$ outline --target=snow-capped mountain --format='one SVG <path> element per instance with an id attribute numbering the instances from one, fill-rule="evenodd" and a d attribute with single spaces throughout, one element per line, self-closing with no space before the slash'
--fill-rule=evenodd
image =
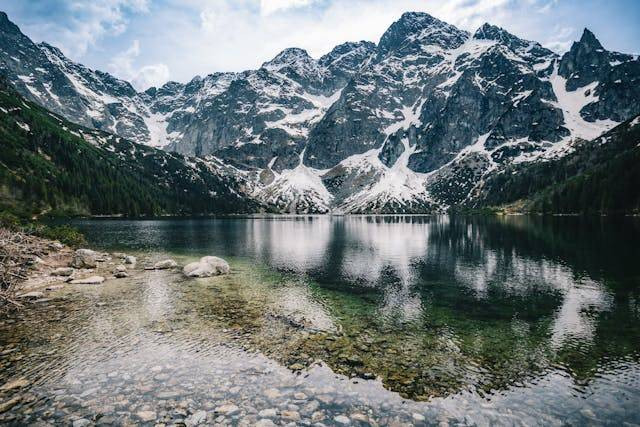
<path id="1" fill-rule="evenodd" d="M 485 179 L 514 165 L 545 160 L 567 154 L 582 140 L 592 139 L 640 112 L 640 60 L 635 56 L 606 51 L 589 30 L 562 57 L 534 42 L 523 40 L 498 27 L 486 24 L 471 34 L 423 13 L 406 13 L 385 32 L 377 45 L 370 42 L 344 43 L 317 60 L 299 48 L 288 48 L 257 69 L 238 73 L 217 73 L 195 78 L 185 84 L 173 82 L 139 93 L 128 83 L 71 61 L 52 45 L 32 43 L 4 14 L 0 15 L 0 69 L 24 96 L 75 122 L 170 151 L 207 158 L 252 183 L 247 190 L 253 198 L 287 212 L 425 212 L 473 202 L 483 193 Z"/>

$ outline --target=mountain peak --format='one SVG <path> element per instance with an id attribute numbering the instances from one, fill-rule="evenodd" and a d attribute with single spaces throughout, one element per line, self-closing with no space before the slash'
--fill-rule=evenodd
<path id="1" fill-rule="evenodd" d="M 396 21 L 391 25 L 381 38 L 378 47 L 379 53 L 384 55 L 390 52 L 405 48 L 407 46 L 435 45 L 447 48 L 454 48 L 462 44 L 467 37 L 467 33 L 428 14 L 423 12 L 406 12 Z"/>
<path id="2" fill-rule="evenodd" d="M 17 34 L 21 34 L 19 27 L 13 23 L 5 12 L 0 11 L 0 33 Z"/>
<path id="3" fill-rule="evenodd" d="M 581 37 L 579 41 L 580 44 L 590 47 L 593 49 L 604 49 L 599 41 L 593 33 L 587 28 L 585 28 Z"/>
<path id="4" fill-rule="evenodd" d="M 290 48 L 286 48 L 279 53 L 271 60 L 263 63 L 263 67 L 271 70 L 273 69 L 278 70 L 284 67 L 293 65 L 301 62 L 305 63 L 314 61 L 307 51 L 301 48 L 294 47 Z"/>

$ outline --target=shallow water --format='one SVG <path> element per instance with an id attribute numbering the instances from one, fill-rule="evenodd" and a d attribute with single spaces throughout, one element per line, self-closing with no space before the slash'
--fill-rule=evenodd
<path id="1" fill-rule="evenodd" d="M 398 216 L 361 217 L 293 217 L 139 221 L 111 220 L 76 221 L 93 247 L 136 254 L 142 266 L 168 255 L 183 264 L 203 255 L 220 255 L 231 262 L 231 276 L 187 281 L 179 272 L 136 270 L 128 280 L 110 280 L 99 286 L 67 285 L 49 302 L 34 304 L 0 322 L 1 383 L 24 377 L 30 385 L 0 392 L 2 402 L 20 399 L 0 416 L 0 422 L 19 424 L 42 422 L 123 424 L 140 422 L 159 423 L 253 424 L 264 418 L 279 424 L 337 424 L 343 415 L 356 425 L 366 418 L 373 424 L 565 425 L 640 423 L 640 221 L 632 219 L 598 219 L 521 217 L 481 218 Z"/>

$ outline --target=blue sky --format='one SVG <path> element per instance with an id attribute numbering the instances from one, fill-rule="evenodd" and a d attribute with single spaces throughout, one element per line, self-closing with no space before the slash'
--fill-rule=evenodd
<path id="1" fill-rule="evenodd" d="M 92 68 L 101 69 L 133 82 L 138 89 L 161 84 L 168 80 L 187 81 L 196 75 L 204 75 L 217 71 L 238 71 L 257 67 L 284 48 L 295 46 L 305 48 L 314 58 L 322 55 L 341 42 L 365 39 L 376 42 L 389 25 L 405 11 L 424 11 L 466 30 L 473 31 L 484 22 L 496 24 L 523 38 L 535 40 L 560 53 L 569 48 L 572 41 L 578 39 L 584 27 L 590 28 L 607 49 L 640 54 L 640 0 L 634 0 L 312 0 L 0 0 L 0 8 L 29 36 L 36 41 L 44 40 L 61 48 L 67 56 Z"/>

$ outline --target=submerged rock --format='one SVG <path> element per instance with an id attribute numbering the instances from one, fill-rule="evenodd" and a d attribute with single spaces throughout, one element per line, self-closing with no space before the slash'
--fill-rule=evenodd
<path id="1" fill-rule="evenodd" d="M 95 268 L 97 264 L 98 259 L 100 258 L 100 254 L 92 250 L 88 249 L 77 249 L 73 255 L 71 266 L 75 268 Z"/>
<path id="2" fill-rule="evenodd" d="M 183 273 L 189 277 L 208 277 L 226 274 L 228 274 L 230 270 L 228 263 L 224 259 L 213 256 L 204 256 L 199 261 L 188 264 L 183 268 Z"/>
<path id="3" fill-rule="evenodd" d="M 171 259 L 164 259 L 166 260 L 159 261 L 155 263 L 153 268 L 158 270 L 175 268 L 178 266 L 177 262 Z"/>
<path id="4" fill-rule="evenodd" d="M 90 276 L 90 277 L 72 280 L 70 283 L 73 284 L 100 284 L 104 282 L 105 278 L 101 276 Z"/>

